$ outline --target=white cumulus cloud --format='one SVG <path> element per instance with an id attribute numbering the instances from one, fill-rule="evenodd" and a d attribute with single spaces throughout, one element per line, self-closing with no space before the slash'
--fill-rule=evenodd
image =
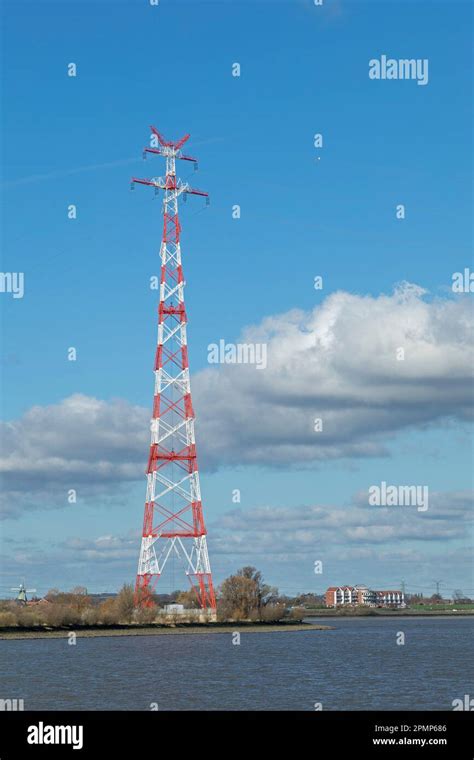
<path id="1" fill-rule="evenodd" d="M 419 286 L 403 283 L 391 295 L 363 296 L 337 291 L 309 312 L 295 310 L 263 319 L 259 325 L 247 328 L 238 341 L 267 343 L 267 366 L 263 370 L 247 364 L 214 365 L 195 374 L 191 382 L 197 418 L 196 427 L 200 467 L 204 469 L 251 464 L 285 467 L 310 466 L 328 459 L 378 456 L 389 453 L 389 443 L 396 434 L 406 430 L 472 419 L 473 384 L 472 309 L 469 299 L 429 299 Z M 2 513 L 13 516 L 25 508 L 67 505 L 66 490 L 80 487 L 81 493 L 106 499 L 123 498 L 123 485 L 144 477 L 149 439 L 149 410 L 118 400 L 107 401 L 76 394 L 53 405 L 32 407 L 19 419 L 2 424 L 0 469 L 3 485 Z M 322 419 L 322 431 L 314 432 L 315 419 Z M 402 348 L 405 359 L 398 360 Z"/>

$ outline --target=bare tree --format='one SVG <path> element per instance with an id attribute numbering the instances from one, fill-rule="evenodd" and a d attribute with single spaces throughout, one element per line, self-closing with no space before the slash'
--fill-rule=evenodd
<path id="1" fill-rule="evenodd" d="M 239 569 L 236 574 L 231 576 L 224 581 L 220 589 L 219 607 L 220 617 L 229 617 L 235 619 L 259 619 L 262 614 L 262 609 L 271 602 L 277 601 L 277 590 L 264 583 L 261 572 L 250 566 Z"/>
<path id="2" fill-rule="evenodd" d="M 125 583 L 114 601 L 116 608 L 119 621 L 128 623 L 132 621 L 135 607 L 134 594 L 133 586 Z"/>

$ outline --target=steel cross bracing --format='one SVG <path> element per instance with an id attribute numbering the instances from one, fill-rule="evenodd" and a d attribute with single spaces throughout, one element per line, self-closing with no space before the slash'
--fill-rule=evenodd
<path id="1" fill-rule="evenodd" d="M 166 160 L 166 176 L 149 179 L 132 178 L 132 188 L 135 183 L 149 185 L 164 191 L 163 210 L 164 221 L 162 241 L 160 250 L 161 270 L 158 316 L 158 331 L 154 370 L 155 377 L 150 449 L 148 462 L 145 510 L 140 553 L 136 583 L 136 593 L 142 603 L 147 604 L 170 557 L 177 556 L 181 561 L 201 607 L 215 609 L 216 603 L 208 554 L 197 461 L 188 359 L 186 326 L 187 322 L 184 298 L 184 281 L 181 257 L 180 238 L 181 230 L 178 213 L 178 197 L 184 193 L 207 197 L 207 193 L 191 188 L 188 184 L 176 178 L 175 161 L 179 159 L 195 162 L 193 158 L 183 155 L 180 148 L 190 135 L 175 143 L 167 142 L 152 126 L 152 132 L 158 139 L 159 148 L 146 148 L 144 152 L 162 155 Z"/>

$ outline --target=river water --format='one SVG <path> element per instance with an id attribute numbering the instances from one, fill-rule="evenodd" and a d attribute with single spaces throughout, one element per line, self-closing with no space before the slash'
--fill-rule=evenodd
<path id="1" fill-rule="evenodd" d="M 95 638 L 77 638 L 77 645 L 69 645 L 66 639 L 0 641 L 0 698 L 23 698 L 25 710 L 153 710 L 314 710 L 318 702 L 324 710 L 435 710 L 452 709 L 452 701 L 474 693 L 472 674 L 474 618 L 348 618 L 311 621 L 334 626 L 335 630 L 294 632 L 242 633 L 239 644 L 234 643 L 232 633 Z"/>

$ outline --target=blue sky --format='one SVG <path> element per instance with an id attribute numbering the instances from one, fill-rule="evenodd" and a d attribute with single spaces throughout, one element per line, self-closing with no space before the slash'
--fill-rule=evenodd
<path id="1" fill-rule="evenodd" d="M 163 171 L 159 160 L 140 160 L 152 123 L 172 139 L 190 131 L 189 153 L 200 160 L 196 174 L 183 162 L 181 176 L 211 193 L 210 207 L 193 197 L 182 214 L 191 367 L 195 373 L 208 371 L 207 345 L 220 339 L 237 341 L 244 328 L 297 308 L 308 314 L 338 291 L 360 297 L 390 297 L 396 284 L 406 280 L 425 289 L 424 304 L 455 300 L 450 289 L 452 273 L 471 265 L 472 145 L 470 10 L 468 3 L 323 2 L 190 3 L 161 1 L 157 8 L 139 0 L 132 2 L 5 3 L 3 13 L 2 270 L 25 272 L 25 298 L 0 293 L 3 319 L 2 414 L 13 425 L 32 407 L 55 406 L 74 394 L 150 408 L 157 294 L 148 288 L 149 277 L 157 272 L 161 228 L 160 201 L 144 188 L 129 193 L 129 176 L 153 176 Z M 244 514 L 262 507 L 297 509 L 317 503 L 351 509 L 356 495 L 373 482 L 428 483 L 433 492 L 449 494 L 471 488 L 471 449 L 465 404 L 448 404 L 450 393 L 431 399 L 441 410 L 398 426 L 395 415 L 379 453 L 369 455 L 342 453 L 303 462 L 292 456 L 273 462 L 271 453 L 252 467 L 237 448 L 231 460 L 202 467 L 202 484 L 213 566 L 218 580 L 247 561 L 264 569 L 266 577 L 284 590 L 318 590 L 337 582 L 395 583 L 399 578 L 429 590 L 432 578 L 445 578 L 447 594 L 454 588 L 473 589 L 462 536 L 425 540 L 402 538 L 383 552 L 366 543 L 358 558 L 315 542 L 316 559 L 326 551 L 328 568 L 322 579 L 312 576 L 312 555 L 279 549 L 287 559 L 270 555 L 263 547 L 236 556 L 221 543 L 212 555 L 212 533 L 226 534 L 220 522 L 232 509 L 231 489 L 241 488 Z M 28 488 L 28 506 L 14 510 L 24 487 L 19 474 L 2 532 L 7 544 L 2 584 L 24 577 L 39 586 L 59 585 L 58 562 L 65 585 L 84 582 L 93 590 L 110 589 L 133 577 L 136 563 L 133 532 L 141 526 L 145 482 L 116 479 L 117 499 L 99 491 L 84 496 L 79 509 L 58 504 L 53 466 L 40 486 Z M 394 58 L 428 58 L 430 82 L 369 80 L 368 61 L 385 54 Z M 77 544 L 111 535 L 121 542 L 114 557 Z M 65 361 L 68 346 L 77 348 L 78 361 Z M 67 205 L 77 204 L 78 219 L 67 219 Z M 395 219 L 395 206 L 406 205 L 406 219 Z M 314 133 L 323 133 L 323 149 L 313 147 Z M 324 290 L 314 291 L 314 276 L 324 277 Z M 77 77 L 66 76 L 69 62 L 77 63 Z M 446 370 L 448 382 L 459 379 L 454 366 Z M 232 204 L 241 205 L 241 219 L 232 219 Z M 232 77 L 232 63 L 241 63 L 241 77 Z M 391 414 L 403 400 L 394 393 Z"/>

